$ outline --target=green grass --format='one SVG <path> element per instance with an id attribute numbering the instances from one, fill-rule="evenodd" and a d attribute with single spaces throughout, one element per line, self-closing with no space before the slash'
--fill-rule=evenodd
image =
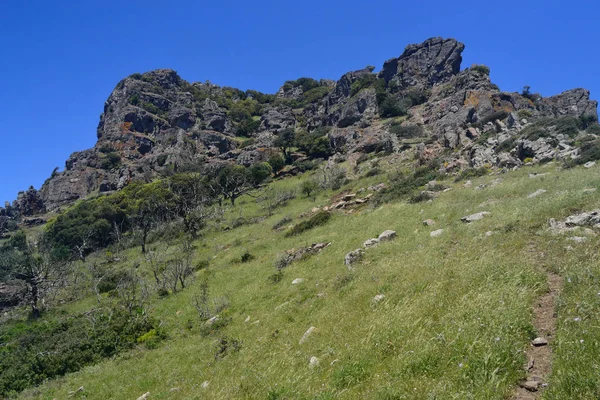
<path id="1" fill-rule="evenodd" d="M 329 203 L 332 192 L 320 192 L 315 202 L 299 197 L 263 221 L 222 232 L 210 232 L 196 242 L 195 260 L 211 259 L 209 268 L 198 271 L 187 289 L 162 299 L 152 296 L 149 313 L 160 319 L 169 338 L 152 350 L 140 345 L 136 349 L 22 393 L 22 399 L 67 398 L 68 392 L 84 386 L 86 399 L 134 399 L 148 391 L 156 399 L 505 399 L 523 376 L 524 350 L 536 333 L 532 323 L 532 304 L 547 288 L 544 267 L 551 268 L 566 279 L 559 303 L 554 370 L 546 397 L 552 399 L 599 397 L 600 328 L 597 323 L 600 312 L 598 242 L 596 237 L 568 252 L 565 237 L 549 235 L 546 230 L 548 218 L 563 218 L 575 211 L 600 207 L 600 193 L 580 194 L 584 187 L 599 187 L 600 180 L 596 168 L 558 171 L 553 165 L 526 168 L 500 176 L 473 177 L 473 187 L 463 189 L 462 182 L 443 182 L 454 188 L 430 203 L 409 204 L 398 201 L 347 215 L 339 212 L 325 224 L 289 238 L 271 228 L 286 215 L 299 222 L 299 214 Z M 229 323 L 213 332 L 201 327 L 193 301 L 203 280 L 208 280 L 211 297 L 227 296 L 231 306 L 221 315 Z M 274 262 L 281 252 L 319 242 L 333 243 L 319 254 L 292 264 L 283 271 L 283 280 L 273 284 Z M 367 250 L 363 260 L 351 273 L 343 264 L 344 255 L 388 228 L 397 231 L 398 239 Z M 262 212 L 254 200 L 246 196 L 228 216 L 252 218 Z M 123 269 L 141 260 L 138 247 L 122 252 Z M 471 224 L 460 223 L 460 217 L 479 211 L 491 211 L 491 216 Z M 95 306 L 96 299 L 88 297 L 64 307 L 70 312 Z M 222 339 L 239 342 L 239 349 L 217 357 Z M 349 183 L 353 190 L 383 181 L 381 176 Z M 302 177 L 274 182 L 278 189 L 298 187 Z M 169 258 L 176 249 L 159 242 L 154 245 Z M 500 185 L 477 191 L 473 188 L 501 177 Z M 299 340 L 311 325 L 317 328 L 302 345 Z M 549 192 L 530 200 L 527 195 L 542 187 Z M 237 262 L 246 251 L 256 257 L 244 263 Z M 429 217 L 436 221 L 435 227 L 425 227 L 421 222 Z M 444 228 L 442 236 L 430 238 L 429 231 Z M 527 177 L 533 171 L 550 173 L 534 179 Z M 138 270 L 150 279 L 146 264 L 142 262 Z M 318 367 L 308 367 L 312 356 L 319 358 Z M 375 304 L 374 295 L 385 294 L 384 300 Z M 294 278 L 304 278 L 303 284 L 290 285 Z"/>

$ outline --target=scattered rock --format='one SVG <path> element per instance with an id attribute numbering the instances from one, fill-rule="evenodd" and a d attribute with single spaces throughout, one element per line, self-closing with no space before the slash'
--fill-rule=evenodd
<path id="1" fill-rule="evenodd" d="M 385 295 L 383 294 L 379 294 L 375 296 L 374 296 L 373 300 L 376 304 L 377 303 L 385 299 Z"/>
<path id="2" fill-rule="evenodd" d="M 542 177 L 549 174 L 547 173 L 531 173 L 530 172 L 529 177 L 532 178 Z"/>
<path id="3" fill-rule="evenodd" d="M 201 388 L 203 389 L 207 389 L 209 386 L 210 382 L 209 381 L 205 381 L 201 384 Z"/>
<path id="4" fill-rule="evenodd" d="M 147 392 L 145 393 L 139 397 L 138 398 L 137 400 L 144 400 L 148 399 L 148 398 L 150 394 L 150 392 Z"/>
<path id="5" fill-rule="evenodd" d="M 302 278 L 297 278 L 292 281 L 292 285 L 296 285 L 300 284 L 304 282 L 304 279 Z"/>
<path id="6" fill-rule="evenodd" d="M 474 189 L 477 190 L 481 190 L 486 188 L 488 186 L 485 184 L 481 184 L 479 185 Z"/>
<path id="7" fill-rule="evenodd" d="M 310 359 L 309 363 L 309 367 L 312 368 L 318 367 L 320 362 L 318 358 L 314 356 L 313 355 Z"/>
<path id="8" fill-rule="evenodd" d="M 72 397 L 77 394 L 83 392 L 85 390 L 83 386 L 80 386 L 77 390 L 69 392 L 69 397 Z M 140 400 L 145 400 L 150 393 L 148 393 L 150 392 L 146 393 L 137 399 Z"/>
<path id="9" fill-rule="evenodd" d="M 483 212 L 480 212 L 463 217 L 461 219 L 462 222 L 469 223 L 483 219 L 486 216 L 491 215 L 491 213 L 486 211 L 481 211 Z"/>
<path id="10" fill-rule="evenodd" d="M 381 183 L 376 185 L 370 186 L 369 185 L 368 190 L 371 191 L 377 192 L 386 188 L 387 187 L 385 183 Z"/>
<path id="11" fill-rule="evenodd" d="M 574 236 L 573 237 L 569 237 L 568 240 L 570 240 L 576 243 L 582 243 L 586 241 L 587 241 L 587 239 L 586 237 Z"/>
<path id="12" fill-rule="evenodd" d="M 593 167 L 596 163 L 594 161 L 590 161 L 584 164 L 585 169 L 586 168 L 590 168 Z"/>
<path id="13" fill-rule="evenodd" d="M 374 247 L 378 245 L 380 241 L 376 238 L 371 238 L 373 239 L 369 239 L 364 242 L 363 245 L 365 248 L 369 248 Z"/>
<path id="14" fill-rule="evenodd" d="M 489 237 L 495 234 L 495 232 L 491 231 L 487 231 L 485 234 L 486 237 Z"/>
<path id="15" fill-rule="evenodd" d="M 218 315 L 217 315 L 206 321 L 207 326 L 208 325 L 212 325 L 220 320 L 220 316 Z"/>
<path id="16" fill-rule="evenodd" d="M 587 189 L 583 189 L 583 193 L 592 193 L 596 191 L 598 189 L 594 188 L 585 188 Z"/>
<path id="17" fill-rule="evenodd" d="M 342 200 L 347 202 L 355 199 L 356 195 L 357 194 L 347 194 L 343 196 Z"/>
<path id="18" fill-rule="evenodd" d="M 544 346 L 548 344 L 548 342 L 545 338 L 541 337 L 537 337 L 532 341 L 532 345 L 537 347 Z"/>
<path id="19" fill-rule="evenodd" d="M 311 326 L 304 334 L 301 339 L 300 338 L 299 344 L 302 344 L 307 341 L 312 334 L 316 329 L 314 326 Z"/>
<path id="20" fill-rule="evenodd" d="M 435 221 L 431 219 L 427 219 L 423 221 L 423 225 L 427 226 L 431 226 L 435 225 Z"/>
<path id="21" fill-rule="evenodd" d="M 547 190 L 542 189 L 538 189 L 538 190 L 532 193 L 527 196 L 529 198 L 534 198 L 547 192 Z"/>
<path id="22" fill-rule="evenodd" d="M 380 234 L 378 238 L 380 242 L 390 241 L 394 239 L 397 235 L 395 231 L 389 230 L 385 230 L 384 232 Z"/>
<path id="23" fill-rule="evenodd" d="M 528 380 L 526 381 L 521 383 L 520 386 L 525 389 L 529 391 L 534 392 L 538 391 L 540 383 L 536 381 L 532 380 Z"/>
<path id="24" fill-rule="evenodd" d="M 281 269 L 296 261 L 304 259 L 312 255 L 318 254 L 320 251 L 328 247 L 332 243 L 328 242 L 329 243 L 319 243 L 313 244 L 308 247 L 297 249 L 292 249 L 288 250 L 279 257 L 281 258 L 277 260 L 277 267 Z"/>
<path id="25" fill-rule="evenodd" d="M 244 322 L 246 323 L 250 322 L 251 318 L 249 315 L 248 315 Z"/>
<path id="26" fill-rule="evenodd" d="M 350 252 L 346 254 L 345 259 L 345 265 L 350 269 L 354 263 L 355 263 L 361 260 L 364 254 L 363 250 L 361 249 L 357 249 L 355 250 Z"/>
<path id="27" fill-rule="evenodd" d="M 471 180 L 467 180 L 464 184 L 463 187 L 467 188 L 472 186 L 472 182 Z"/>
<path id="28" fill-rule="evenodd" d="M 430 237 L 436 237 L 440 236 L 443 232 L 445 230 L 441 229 L 440 229 L 430 232 Z"/>
<path id="29" fill-rule="evenodd" d="M 181 390 L 179 387 L 175 387 L 173 388 L 172 388 L 168 391 L 171 392 L 177 392 Z"/>

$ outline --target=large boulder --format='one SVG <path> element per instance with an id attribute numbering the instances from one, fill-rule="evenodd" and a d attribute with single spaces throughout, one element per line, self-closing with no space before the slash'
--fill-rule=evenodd
<path id="1" fill-rule="evenodd" d="M 388 83 L 392 82 L 400 88 L 406 88 L 416 86 L 429 87 L 448 80 L 459 72 L 462 59 L 461 55 L 465 45 L 453 39 L 444 39 L 436 36 L 420 44 L 408 45 L 400 57 L 385 61 L 382 71 L 378 75 Z"/>

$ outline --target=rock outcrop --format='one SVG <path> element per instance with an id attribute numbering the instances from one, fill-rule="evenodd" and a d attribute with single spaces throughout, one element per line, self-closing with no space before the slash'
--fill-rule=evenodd
<path id="1" fill-rule="evenodd" d="M 520 167 L 525 160 L 576 159 L 579 155 L 577 132 L 566 132 L 558 125 L 567 118 L 575 118 L 589 125 L 597 119 L 597 104 L 586 89 L 574 89 L 546 98 L 536 94 L 503 92 L 490 81 L 489 68 L 479 64 L 461 70 L 463 44 L 454 39 L 432 38 L 420 44 L 409 45 L 399 57 L 387 60 L 378 74 L 372 66 L 344 74 L 336 81 L 303 78 L 286 82 L 275 95 L 218 86 L 208 82 L 188 83 L 173 70 L 161 69 L 129 76 L 119 82 L 106 101 L 97 129 L 97 143 L 93 148 L 71 154 L 62 172 L 55 171 L 38 192 L 30 190 L 19 195 L 15 207 L 21 215 L 33 215 L 54 210 L 95 192 L 108 192 L 121 189 L 134 181 L 149 181 L 159 176 L 182 170 L 197 170 L 204 164 L 231 162 L 247 165 L 267 160 L 272 153 L 275 135 L 286 129 L 311 132 L 323 127 L 329 128 L 326 138 L 333 153 L 360 153 L 413 151 L 421 164 L 442 156 L 446 172 L 454 172 L 463 168 L 487 166 L 506 168 Z M 544 135 L 535 135 L 536 122 L 545 120 Z M 391 121 L 384 118 L 406 114 L 403 121 Z"/>

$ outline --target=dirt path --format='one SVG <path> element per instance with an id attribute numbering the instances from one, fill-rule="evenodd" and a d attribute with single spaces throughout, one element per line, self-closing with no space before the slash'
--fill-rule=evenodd
<path id="1" fill-rule="evenodd" d="M 511 400 L 532 400 L 540 398 L 552 369 L 552 346 L 553 338 L 556 326 L 555 303 L 562 286 L 562 278 L 558 275 L 547 270 L 545 272 L 547 276 L 549 291 L 536 300 L 534 311 L 534 325 L 539 337 L 546 340 L 547 344 L 538 346 L 532 345 L 527 349 L 526 354 L 528 362 L 525 368 L 527 372 L 527 378 L 521 382 L 514 394 Z"/>

